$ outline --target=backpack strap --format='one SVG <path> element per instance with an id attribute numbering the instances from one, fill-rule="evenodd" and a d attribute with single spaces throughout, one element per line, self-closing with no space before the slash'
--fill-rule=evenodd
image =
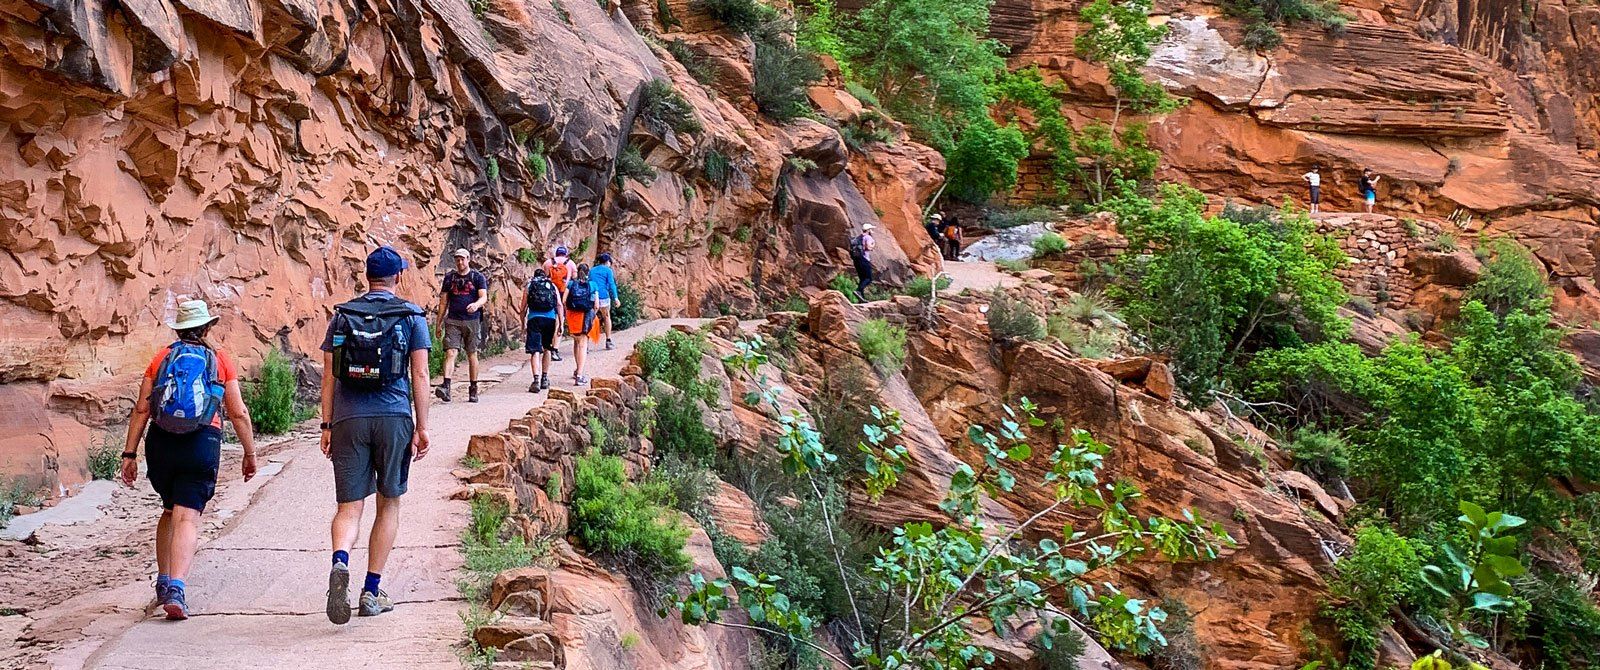
<path id="1" fill-rule="evenodd" d="M 360 298 L 337 305 L 334 310 L 350 315 L 368 317 L 386 317 L 424 314 L 420 308 L 397 296 L 392 296 L 384 301 L 374 301 Z"/>

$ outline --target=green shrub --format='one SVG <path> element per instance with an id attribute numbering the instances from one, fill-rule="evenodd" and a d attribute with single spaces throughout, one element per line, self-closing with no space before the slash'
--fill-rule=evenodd
<path id="1" fill-rule="evenodd" d="M 756 35 L 760 34 L 781 18 L 776 10 L 756 0 L 700 0 L 701 9 L 714 19 L 718 21 L 736 33 Z"/>
<path id="2" fill-rule="evenodd" d="M 715 527 L 709 515 L 709 502 L 718 492 L 718 484 L 715 476 L 706 466 L 670 453 L 661 458 L 646 477 L 647 484 L 658 487 L 668 494 L 663 503 L 688 515 L 709 530 Z"/>
<path id="3" fill-rule="evenodd" d="M 708 243 L 707 248 L 708 257 L 715 259 L 721 259 L 726 251 L 727 239 L 719 233 L 713 233 Z"/>
<path id="4" fill-rule="evenodd" d="M 639 116 L 647 125 L 657 132 L 664 132 L 669 129 L 675 132 L 691 135 L 698 134 L 703 130 L 703 126 L 696 116 L 692 105 L 665 79 L 654 79 L 644 85 L 640 98 Z"/>
<path id="5" fill-rule="evenodd" d="M 1006 341 L 1036 341 L 1042 339 L 1046 333 L 1044 324 L 1031 307 L 1024 302 L 1013 298 L 997 287 L 991 293 L 986 317 L 992 336 L 996 339 Z"/>
<path id="6" fill-rule="evenodd" d="M 782 122 L 806 115 L 812 109 L 805 89 L 823 76 L 822 68 L 812 56 L 779 39 L 771 41 L 756 40 L 753 67 L 754 84 L 751 92 L 759 110 L 773 120 Z"/>
<path id="7" fill-rule="evenodd" d="M 618 296 L 611 313 L 614 330 L 618 331 L 625 330 L 632 327 L 638 323 L 642 317 L 643 299 L 636 289 L 626 282 L 618 282 Z"/>
<path id="8" fill-rule="evenodd" d="M 309 412 L 296 398 L 297 381 L 291 362 L 276 348 L 268 350 L 260 366 L 258 378 L 247 383 L 243 393 L 255 430 L 263 434 L 273 435 L 285 433 L 297 422 L 309 416 Z"/>
<path id="9" fill-rule="evenodd" d="M 902 294 L 922 299 L 930 298 L 934 290 L 934 280 L 919 275 L 906 282 L 901 291 Z M 953 280 L 947 275 L 940 275 L 938 279 L 938 289 L 943 290 L 949 287 Z"/>
<path id="10" fill-rule="evenodd" d="M 1528 596 L 1530 606 L 1529 617 L 1530 638 L 1538 641 L 1545 657 L 1546 667 L 1552 670 L 1574 670 L 1580 668 L 1600 667 L 1600 622 L 1600 613 L 1590 595 L 1568 576 L 1550 573 L 1535 574 L 1533 587 Z"/>
<path id="11" fill-rule="evenodd" d="M 32 487 L 23 479 L 19 477 L 8 481 L 0 477 L 0 528 L 4 528 L 14 516 L 18 506 L 38 506 L 44 501 L 38 490 Z"/>
<path id="12" fill-rule="evenodd" d="M 656 170 L 646 161 L 637 145 L 629 144 L 618 156 L 615 163 L 615 177 L 619 184 L 624 179 L 630 178 L 642 184 L 647 185 L 651 183 L 657 175 Z"/>
<path id="13" fill-rule="evenodd" d="M 707 59 L 692 50 L 686 42 L 681 39 L 676 38 L 664 44 L 664 48 L 684 67 L 691 77 L 703 85 L 710 85 L 714 83 L 716 75 L 715 66 Z"/>
<path id="14" fill-rule="evenodd" d="M 1150 657 L 1152 670 L 1203 670 L 1206 666 L 1202 648 L 1195 634 L 1193 616 L 1186 603 L 1171 597 L 1162 599 L 1161 608 L 1167 615 L 1166 619 L 1158 624 L 1158 629 L 1166 639 L 1166 645 L 1156 647 Z"/>
<path id="15" fill-rule="evenodd" d="M 642 488 L 628 481 L 623 460 L 591 451 L 577 459 L 571 508 L 571 531 L 589 551 L 620 565 L 635 579 L 658 589 L 667 582 L 688 570 L 691 563 L 684 549 L 689 532 L 660 502 L 665 494 L 659 487 Z"/>
<path id="16" fill-rule="evenodd" d="M 843 293 L 848 300 L 852 304 L 861 302 L 857 299 L 855 292 L 859 282 L 846 274 L 841 273 L 833 277 L 828 284 L 829 289 Z"/>
<path id="17" fill-rule="evenodd" d="M 858 83 L 853 81 L 847 81 L 845 84 L 845 90 L 858 100 L 868 107 L 877 108 L 882 106 L 878 97 L 874 92 Z"/>
<path id="18" fill-rule="evenodd" d="M 1247 23 L 1244 45 L 1248 48 L 1262 50 L 1271 50 L 1282 44 L 1282 38 L 1275 26 L 1306 22 L 1319 24 L 1332 35 L 1342 35 L 1350 17 L 1340 13 L 1337 0 L 1227 0 L 1224 4 L 1224 10 L 1230 15 L 1244 19 Z"/>
<path id="19" fill-rule="evenodd" d="M 1348 453 L 1349 448 L 1342 436 L 1337 432 L 1302 429 L 1286 447 L 1294 459 L 1296 468 L 1324 484 L 1329 484 L 1344 477 L 1348 472 L 1350 464 Z"/>
<path id="20" fill-rule="evenodd" d="M 1481 302 L 1498 316 L 1503 317 L 1514 310 L 1526 311 L 1549 295 L 1545 270 L 1537 258 L 1526 248 L 1511 239 L 1498 238 L 1489 242 L 1490 261 L 1486 262 L 1479 278 L 1465 293 L 1463 300 Z"/>
<path id="21" fill-rule="evenodd" d="M 522 263 L 528 265 L 534 265 L 540 263 L 542 259 L 542 254 L 539 250 L 532 248 L 525 247 L 517 250 L 516 255 L 517 260 Z"/>
<path id="22" fill-rule="evenodd" d="M 904 327 L 892 324 L 882 319 L 871 319 L 861 324 L 857 337 L 861 349 L 866 358 L 882 375 L 897 372 L 903 368 L 906 355 L 906 331 Z"/>
<path id="23" fill-rule="evenodd" d="M 999 270 L 1010 272 L 1023 272 L 1031 268 L 1030 261 L 1022 259 L 1004 259 L 995 261 L 994 264 Z"/>
<path id="24" fill-rule="evenodd" d="M 534 139 L 531 144 L 526 144 L 527 152 L 524 157 L 524 163 L 533 181 L 542 181 L 547 174 L 549 168 L 545 145 L 542 139 Z"/>
<path id="25" fill-rule="evenodd" d="M 653 433 L 658 454 L 667 455 L 671 454 L 695 463 L 710 464 L 717 458 L 717 439 L 705 425 L 703 410 L 694 396 L 684 391 L 662 390 L 652 395 L 655 400 Z"/>
<path id="26" fill-rule="evenodd" d="M 1458 242 L 1457 238 L 1453 233 L 1445 232 L 1441 232 L 1431 244 L 1427 245 L 1430 249 L 1447 253 L 1452 253 L 1458 250 Z"/>
<path id="27" fill-rule="evenodd" d="M 840 128 L 841 137 L 850 148 L 858 152 L 865 152 L 873 144 L 891 144 L 895 138 L 887 123 L 887 119 L 878 112 L 867 110 L 843 123 Z"/>
<path id="28" fill-rule="evenodd" d="M 526 539 L 514 533 L 506 524 L 512 513 L 505 500 L 498 496 L 481 493 L 470 499 L 470 521 L 462 539 L 462 548 L 465 555 L 465 566 L 470 575 L 468 590 L 480 591 L 496 575 L 503 571 L 530 565 L 537 554 L 543 554 L 544 547 L 531 545 Z"/>
<path id="29" fill-rule="evenodd" d="M 720 188 L 726 187 L 733 172 L 733 166 L 728 156 L 719 150 L 713 148 L 706 151 L 702 164 L 702 173 L 709 183 Z"/>
<path id="30" fill-rule="evenodd" d="M 662 381 L 678 389 L 698 395 L 703 385 L 700 379 L 702 363 L 706 350 L 703 336 L 674 329 L 662 334 L 641 339 L 635 347 L 646 380 Z"/>
<path id="31" fill-rule="evenodd" d="M 1047 232 L 1032 242 L 1033 257 L 1042 258 L 1061 255 L 1065 253 L 1069 247 L 1067 241 L 1057 233 Z"/>
<path id="32" fill-rule="evenodd" d="M 548 499 L 553 502 L 558 502 L 562 500 L 562 496 L 563 480 L 561 471 L 557 470 L 550 473 L 545 482 L 544 490 Z"/>
<path id="33" fill-rule="evenodd" d="M 122 450 L 124 446 L 124 437 L 111 430 L 101 432 L 98 439 L 87 450 L 87 466 L 92 479 L 99 480 L 113 480 L 120 471 Z"/>
<path id="34" fill-rule="evenodd" d="M 951 195 L 960 200 L 971 203 L 984 203 L 994 194 L 1006 191 L 1015 186 L 1018 178 L 1018 164 L 1029 154 L 1029 142 L 1023 132 L 1015 125 L 999 125 L 987 116 L 982 116 L 969 124 L 954 147 L 947 155 L 948 160 L 947 181 Z"/>
<path id="35" fill-rule="evenodd" d="M 1335 624 L 1348 647 L 1348 658 L 1344 667 L 1354 670 L 1375 669 L 1379 641 L 1378 632 L 1389 623 L 1389 610 L 1413 597 L 1419 588 L 1423 562 L 1411 541 L 1397 534 L 1385 525 L 1367 525 L 1356 530 L 1356 543 L 1350 553 L 1336 564 L 1338 574 L 1329 584 L 1330 601 L 1323 611 Z"/>

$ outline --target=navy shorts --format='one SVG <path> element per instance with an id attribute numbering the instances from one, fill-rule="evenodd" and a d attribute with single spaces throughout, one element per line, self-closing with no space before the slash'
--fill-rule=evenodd
<path id="1" fill-rule="evenodd" d="M 162 500 L 163 508 L 169 510 L 176 506 L 202 511 L 215 492 L 220 461 L 221 430 L 211 426 L 205 426 L 186 434 L 168 432 L 151 423 L 145 438 L 148 479 Z"/>
<path id="2" fill-rule="evenodd" d="M 535 317 L 528 319 L 526 325 L 526 334 L 525 351 L 529 354 L 536 354 L 546 351 L 555 351 L 556 319 L 544 317 Z"/>
<path id="3" fill-rule="evenodd" d="M 400 498 L 408 488 L 409 466 L 412 460 L 411 442 L 414 434 L 414 423 L 410 416 L 349 417 L 334 424 L 330 438 L 330 455 L 334 467 L 336 499 L 339 503 L 360 501 L 376 493 L 388 498 Z"/>

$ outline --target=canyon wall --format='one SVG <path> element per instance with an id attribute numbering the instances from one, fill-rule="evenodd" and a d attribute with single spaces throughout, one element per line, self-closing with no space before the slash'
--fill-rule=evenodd
<path id="1" fill-rule="evenodd" d="M 376 244 L 393 244 L 416 266 L 402 278 L 401 293 L 430 308 L 450 250 L 467 246 L 490 279 L 497 335 L 517 319 L 512 306 L 532 267 L 521 260 L 565 242 L 585 261 L 601 250 L 612 252 L 622 277 L 641 291 L 650 314 L 687 315 L 744 310 L 847 268 L 846 240 L 868 222 L 918 234 L 881 247 L 881 270 L 894 282 L 925 263 L 920 232 L 908 224 L 943 174 L 941 158 L 906 141 L 901 160 L 853 163 L 830 119 L 776 124 L 757 113 L 749 88 L 752 45 L 681 3 L 500 0 L 0 0 L 0 320 L 13 325 L 0 332 L 0 474 L 22 474 L 52 488 L 84 479 L 84 449 L 125 417 L 143 365 L 172 335 L 161 325 L 185 296 L 205 298 L 223 317 L 212 338 L 250 371 L 270 346 L 297 357 L 315 353 L 333 304 L 360 290 L 361 259 Z M 644 83 L 665 78 L 687 99 L 704 130 L 686 134 L 637 116 Z M 681 38 L 720 73 L 715 86 L 700 85 L 660 44 Z M 614 161 L 631 144 L 658 173 L 649 183 L 615 177 Z M 847 93 L 823 87 L 848 104 L 833 115 L 842 120 L 861 109 Z M 728 170 L 707 170 L 712 154 L 727 160 Z M 793 155 L 815 163 L 798 170 L 785 160 Z M 654 16 L 669 4 L 677 20 Z"/>

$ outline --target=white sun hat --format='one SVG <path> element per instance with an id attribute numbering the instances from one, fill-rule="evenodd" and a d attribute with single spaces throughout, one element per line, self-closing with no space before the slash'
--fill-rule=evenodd
<path id="1" fill-rule="evenodd" d="M 210 314 L 207 303 L 202 300 L 190 300 L 180 303 L 177 307 L 177 312 L 173 321 L 168 322 L 168 326 L 176 330 L 185 330 L 202 326 L 216 321 L 219 317 Z"/>

